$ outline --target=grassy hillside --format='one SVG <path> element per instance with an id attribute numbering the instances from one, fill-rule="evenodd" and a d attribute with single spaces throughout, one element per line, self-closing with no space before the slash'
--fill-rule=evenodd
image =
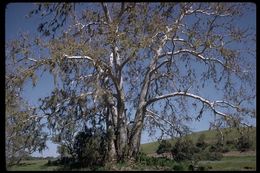
<path id="1" fill-rule="evenodd" d="M 203 134 L 205 134 L 205 139 L 207 143 L 214 143 L 216 140 L 216 136 L 218 132 L 215 130 L 210 130 L 212 131 L 206 130 L 208 131 L 195 132 L 191 134 L 188 135 L 193 141 L 195 143 L 200 135 Z M 150 143 L 142 144 L 141 147 L 141 151 L 142 151 L 147 154 L 155 153 L 159 145 L 159 142 L 152 142 Z M 238 131 L 236 129 L 226 128 L 228 129 L 223 129 L 222 131 L 225 135 L 224 141 L 229 140 L 236 139 L 239 135 Z M 256 148 L 256 128 L 252 128 L 251 130 L 250 128 L 250 138 L 253 142 L 253 148 Z M 169 141 L 173 144 L 177 141 L 175 140 L 171 140 Z"/>

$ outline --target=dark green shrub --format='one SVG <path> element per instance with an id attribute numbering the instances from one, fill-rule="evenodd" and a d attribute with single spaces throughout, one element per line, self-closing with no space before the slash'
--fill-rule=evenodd
<path id="1" fill-rule="evenodd" d="M 216 143 L 209 146 L 209 151 L 212 152 L 223 152 L 224 148 L 224 146 L 218 143 Z"/>
<path id="2" fill-rule="evenodd" d="M 162 154 L 168 152 L 170 152 L 172 147 L 171 143 L 170 142 L 166 140 L 162 140 L 160 143 L 158 148 L 156 152 L 158 153 L 156 154 Z"/>
<path id="3" fill-rule="evenodd" d="M 148 158 L 146 154 L 142 152 L 139 152 L 136 158 L 136 161 L 144 164 L 146 163 L 146 159 Z"/>
<path id="4" fill-rule="evenodd" d="M 52 165 L 52 161 L 50 160 L 49 159 L 46 165 L 51 166 Z"/>
<path id="5" fill-rule="evenodd" d="M 225 146 L 222 151 L 222 153 L 225 153 L 230 151 L 229 147 Z"/>
<path id="6" fill-rule="evenodd" d="M 106 136 L 101 130 L 95 129 L 95 131 L 92 129 L 85 129 L 85 131 L 80 132 L 76 135 L 75 140 L 73 147 L 76 156 L 76 160 L 80 163 L 82 167 L 93 166 L 99 165 L 103 165 L 103 164 L 105 160 L 106 148 L 106 140 L 105 138 Z"/>
<path id="7" fill-rule="evenodd" d="M 195 169 L 194 165 L 189 165 L 188 170 L 190 171 L 194 171 Z"/>
<path id="8" fill-rule="evenodd" d="M 223 156 L 220 152 L 209 152 L 205 155 L 207 156 L 207 160 L 211 160 L 212 161 L 216 160 L 220 160 L 224 157 Z"/>
<path id="9" fill-rule="evenodd" d="M 213 161 L 216 160 L 221 160 L 223 157 L 222 153 L 218 152 L 212 152 L 204 150 L 205 151 L 199 152 L 201 153 L 194 154 L 194 160 L 209 160 Z"/>
<path id="10" fill-rule="evenodd" d="M 253 143 L 249 138 L 249 134 L 248 136 L 244 135 L 242 136 L 240 136 L 237 140 L 236 144 L 236 148 L 240 151 L 243 152 L 250 149 L 251 147 L 252 149 Z"/>
<path id="11" fill-rule="evenodd" d="M 178 171 L 183 171 L 184 169 L 183 165 L 179 164 L 178 165 L 174 165 L 173 168 L 173 170 Z"/>
<path id="12" fill-rule="evenodd" d="M 207 167 L 203 166 L 199 166 L 196 171 L 207 171 L 209 169 Z"/>
<path id="13" fill-rule="evenodd" d="M 187 138 L 182 138 L 184 139 L 178 139 L 176 143 L 172 149 L 171 151 L 172 153 L 173 158 L 175 161 L 192 160 L 193 158 L 193 154 L 195 153 L 196 147 L 195 147 L 193 142 L 192 140 Z"/>
<path id="14" fill-rule="evenodd" d="M 226 145 L 235 145 L 237 143 L 233 140 L 227 140 L 226 143 Z"/>
<path id="15" fill-rule="evenodd" d="M 201 134 L 198 138 L 196 144 L 197 147 L 203 149 L 205 149 L 207 147 L 207 143 L 205 141 L 205 134 Z"/>

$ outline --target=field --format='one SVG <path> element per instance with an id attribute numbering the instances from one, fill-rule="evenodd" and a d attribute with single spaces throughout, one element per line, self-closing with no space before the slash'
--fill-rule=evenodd
<path id="1" fill-rule="evenodd" d="M 248 171 L 252 170 L 256 170 L 256 151 L 239 152 L 234 150 L 223 154 L 224 157 L 218 161 L 198 161 L 198 165 L 206 168 L 210 171 L 239 171 L 244 170 Z M 26 161 L 22 161 L 20 165 L 14 166 L 6 170 L 9 171 L 54 171 L 60 168 L 57 166 L 47 166 L 48 160 L 28 160 Z M 122 163 L 121 164 L 111 165 L 107 168 L 101 167 L 96 170 L 132 170 L 136 171 L 141 170 L 139 171 L 146 170 L 170 170 L 175 165 L 170 165 L 171 168 L 161 167 L 150 165 L 135 164 L 131 165 Z M 215 140 L 216 131 L 203 131 L 191 134 L 190 133 L 190 138 L 194 141 L 196 141 L 200 134 L 204 133 L 206 137 L 206 140 L 209 144 Z M 142 144 L 141 151 L 145 153 L 149 156 L 152 156 L 156 155 L 156 150 L 159 145 L 159 142 L 152 142 L 154 143 Z M 255 149 L 256 143 L 256 128 L 252 128 L 250 134 L 250 136 L 253 141 L 253 146 Z M 227 135 L 226 139 L 233 139 L 237 136 L 237 132 L 235 130 L 231 130 L 231 132 Z M 90 169 L 85 168 L 83 169 L 75 169 L 78 171 L 84 171 Z M 171 143 L 175 144 L 175 140 L 171 140 Z M 174 164 L 174 162 L 170 162 Z"/>

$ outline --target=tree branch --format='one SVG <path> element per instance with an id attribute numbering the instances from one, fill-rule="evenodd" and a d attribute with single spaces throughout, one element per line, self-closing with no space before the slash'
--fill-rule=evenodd
<path id="1" fill-rule="evenodd" d="M 64 58 L 65 57 L 69 59 L 87 59 L 93 61 L 95 60 L 89 56 L 71 56 L 64 54 Z"/>
<path id="2" fill-rule="evenodd" d="M 230 69 L 234 72 L 236 72 L 236 70 L 235 70 L 230 67 L 225 65 L 224 62 L 221 61 L 221 60 L 214 58 L 207 58 L 203 56 L 203 55 L 198 52 L 191 50 L 187 49 L 184 49 L 176 51 L 172 54 L 172 52 L 167 52 L 163 54 L 162 54 L 158 57 L 161 58 L 165 56 L 177 55 L 183 53 L 188 53 L 204 61 L 204 62 L 209 61 L 213 61 L 218 63 L 224 67 Z"/>
<path id="3" fill-rule="evenodd" d="M 177 128 L 176 129 L 176 125 L 173 124 L 169 121 L 164 119 L 159 115 L 155 113 L 148 109 L 146 109 L 146 113 L 147 112 L 150 114 L 145 116 L 147 116 L 152 117 L 158 124 L 162 124 L 154 117 L 157 117 L 161 120 L 165 122 L 171 126 L 177 133 L 182 134 L 180 130 Z"/>
<path id="4" fill-rule="evenodd" d="M 185 92 L 175 92 L 173 93 L 167 94 L 156 97 L 151 99 L 147 101 L 146 106 L 146 107 L 152 103 L 156 102 L 157 101 L 171 97 L 180 96 L 185 96 L 193 98 L 200 101 L 205 104 L 209 106 L 213 111 L 215 113 L 222 116 L 227 119 L 230 119 L 230 116 L 222 112 L 216 110 L 214 106 L 215 106 L 215 102 L 213 101 L 212 103 L 211 101 L 206 99 L 202 97 L 191 93 Z M 221 101 L 222 104 L 222 102 L 227 103 L 226 101 Z M 220 101 L 217 102 L 220 103 Z"/>
<path id="5" fill-rule="evenodd" d="M 110 17 L 109 11 L 107 7 L 107 4 L 102 2 L 101 4 L 102 4 L 103 9 L 107 22 L 110 23 L 112 22 L 111 15 Z"/>

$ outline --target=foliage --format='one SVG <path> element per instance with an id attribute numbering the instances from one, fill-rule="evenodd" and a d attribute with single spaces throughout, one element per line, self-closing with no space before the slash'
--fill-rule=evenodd
<path id="1" fill-rule="evenodd" d="M 248 150 L 252 148 L 253 143 L 250 139 L 248 135 L 243 135 L 241 136 L 237 139 L 236 146 L 237 149 L 242 152 Z"/>
<path id="2" fill-rule="evenodd" d="M 197 147 L 200 148 L 205 149 L 207 147 L 207 143 L 205 142 L 205 138 L 206 138 L 205 134 L 201 134 L 198 138 L 196 144 Z"/>
<path id="3" fill-rule="evenodd" d="M 150 157 L 145 154 L 141 152 L 140 152 L 137 158 L 137 162 L 143 164 L 141 165 L 151 166 L 155 166 L 170 167 L 176 162 L 172 160 L 167 158 L 161 157 L 155 158 L 157 157 Z"/>
<path id="4" fill-rule="evenodd" d="M 172 147 L 171 143 L 167 140 L 162 140 L 160 143 L 160 144 L 156 152 L 157 154 L 161 154 L 170 152 Z"/>
<path id="5" fill-rule="evenodd" d="M 57 153 L 59 153 L 61 158 L 65 157 L 69 157 L 70 155 L 68 149 L 68 147 L 64 145 L 60 145 L 58 146 L 57 147 Z"/>
<path id="6" fill-rule="evenodd" d="M 183 165 L 179 164 L 173 166 L 173 170 L 178 171 L 183 171 L 184 169 Z"/>
<path id="7" fill-rule="evenodd" d="M 185 160 L 192 160 L 195 152 L 195 146 L 192 140 L 191 139 L 186 137 L 187 138 L 182 138 L 178 139 L 174 146 L 173 145 L 172 151 L 171 149 L 172 155 L 174 160 L 179 162 Z"/>
<path id="8" fill-rule="evenodd" d="M 106 158 L 106 150 L 107 146 L 105 137 L 106 138 L 105 134 L 101 131 L 100 130 L 94 131 L 90 128 L 91 129 L 85 129 L 85 130 L 78 133 L 75 138 L 74 146 L 73 148 L 76 155 L 76 159 L 82 167 L 84 167 L 100 165 L 104 164 L 104 162 Z"/>

